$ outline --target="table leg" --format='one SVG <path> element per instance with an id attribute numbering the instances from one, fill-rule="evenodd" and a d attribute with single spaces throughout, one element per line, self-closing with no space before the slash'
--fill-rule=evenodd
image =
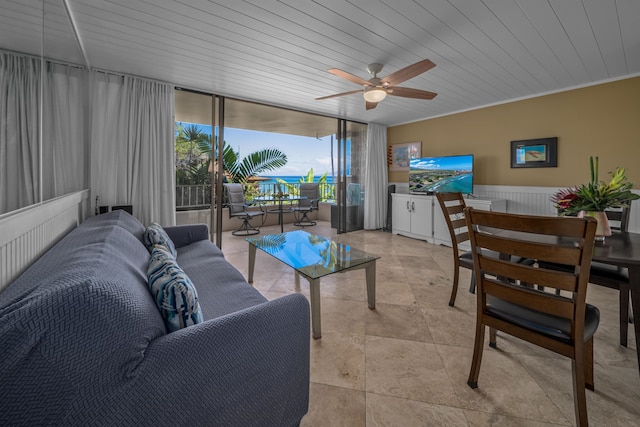
<path id="1" fill-rule="evenodd" d="M 299 289 L 300 285 L 300 275 L 298 271 L 296 270 L 294 273 L 295 280 L 294 282 L 296 290 Z"/>
<path id="2" fill-rule="evenodd" d="M 367 264 L 365 268 L 368 305 L 371 310 L 375 309 L 376 274 L 376 270 L 375 259 Z"/>
<path id="3" fill-rule="evenodd" d="M 281 233 L 283 233 L 283 203 L 282 198 L 279 202 L 279 214 L 278 212 L 279 217 L 279 221 L 281 228 Z"/>
<path id="4" fill-rule="evenodd" d="M 628 283 L 620 283 L 619 296 L 619 311 L 620 333 L 620 345 L 627 347 L 628 345 L 628 326 L 632 319 L 633 311 L 630 305 L 630 287 Z"/>
<path id="5" fill-rule="evenodd" d="M 248 283 L 253 283 L 253 277 L 255 264 L 256 250 L 256 246 L 250 243 L 249 242 L 248 271 Z"/>
<path id="6" fill-rule="evenodd" d="M 630 289 L 632 304 L 634 327 L 635 331 L 636 347 L 639 371 L 640 374 L 640 265 L 635 265 L 631 266 L 628 266 Z"/>
<path id="7" fill-rule="evenodd" d="M 310 285 L 311 314 L 312 326 L 312 335 L 315 340 L 321 338 L 321 334 L 320 293 L 320 279 L 318 278 L 316 279 L 312 279 L 309 281 Z"/>

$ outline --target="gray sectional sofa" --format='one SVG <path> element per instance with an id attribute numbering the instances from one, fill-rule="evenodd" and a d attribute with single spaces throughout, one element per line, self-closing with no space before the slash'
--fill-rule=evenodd
<path id="1" fill-rule="evenodd" d="M 206 225 L 169 227 L 165 229 L 177 248 L 177 262 L 196 286 L 204 322 L 169 333 L 148 288 L 146 275 L 149 253 L 141 241 L 145 227 L 125 211 L 115 211 L 88 219 L 59 242 L 0 294 L 0 425 L 26 425 L 247 426 L 296 426 L 308 409 L 309 377 L 309 307 L 305 296 L 296 294 L 269 301 L 247 283 L 240 273 L 224 259 L 222 252 L 209 241 Z"/>

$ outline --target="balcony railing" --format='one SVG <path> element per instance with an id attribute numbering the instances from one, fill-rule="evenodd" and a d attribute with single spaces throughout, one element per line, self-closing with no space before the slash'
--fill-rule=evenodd
<path id="1" fill-rule="evenodd" d="M 210 208 L 211 202 L 211 185 L 178 185 L 176 188 L 176 210 L 193 210 Z M 253 183 L 243 185 L 245 192 L 245 197 L 247 201 L 251 201 L 255 197 L 262 195 L 269 195 L 278 193 L 279 191 L 294 195 L 299 194 L 300 183 L 276 184 Z M 320 183 L 320 201 L 330 201 L 334 200 L 335 194 L 335 189 L 334 184 Z"/>
<path id="2" fill-rule="evenodd" d="M 192 210 L 209 208 L 211 204 L 211 185 L 178 185 L 176 188 L 176 210 Z"/>

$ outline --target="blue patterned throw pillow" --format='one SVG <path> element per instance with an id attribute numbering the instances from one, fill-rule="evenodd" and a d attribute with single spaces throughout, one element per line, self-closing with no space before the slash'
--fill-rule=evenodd
<path id="1" fill-rule="evenodd" d="M 186 274 L 178 265 L 166 247 L 161 245 L 156 245 L 152 249 L 147 271 L 149 288 L 169 331 L 171 332 L 203 322 L 203 318 L 195 286 Z"/>
<path id="2" fill-rule="evenodd" d="M 172 241 L 169 237 L 164 229 L 160 225 L 153 221 L 146 229 L 144 235 L 144 243 L 150 253 L 155 245 L 160 245 L 165 246 L 170 253 L 175 258 L 177 254 L 175 247 Z"/>

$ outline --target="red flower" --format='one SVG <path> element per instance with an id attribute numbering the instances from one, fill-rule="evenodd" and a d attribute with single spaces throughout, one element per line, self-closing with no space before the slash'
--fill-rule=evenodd
<path id="1" fill-rule="evenodd" d="M 563 211 L 571 207 L 572 203 L 578 198 L 575 188 L 568 188 L 559 191 L 551 197 L 551 201 L 553 202 L 557 209 Z"/>
<path id="2" fill-rule="evenodd" d="M 557 206 L 561 209 L 566 209 L 570 207 L 572 202 L 577 198 L 577 195 L 573 193 L 568 193 L 570 194 L 564 194 L 562 198 L 557 200 Z"/>

